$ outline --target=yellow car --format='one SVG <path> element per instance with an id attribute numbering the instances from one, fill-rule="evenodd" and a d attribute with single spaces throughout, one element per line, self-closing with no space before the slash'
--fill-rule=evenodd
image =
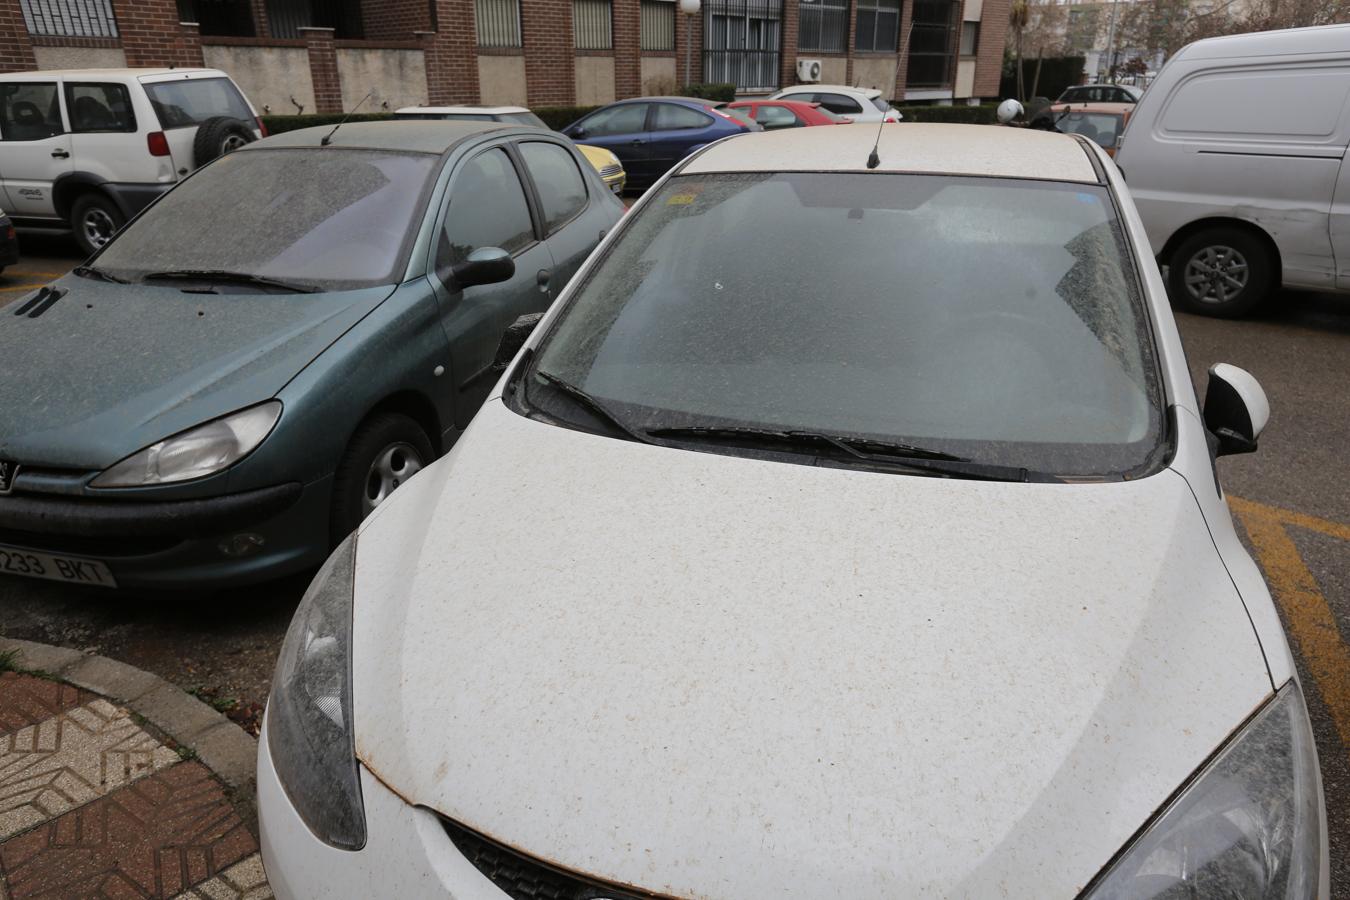
<path id="1" fill-rule="evenodd" d="M 615 195 L 621 195 L 626 182 L 626 173 L 618 157 L 608 150 L 600 147 L 588 145 L 577 145 L 577 147 L 599 174 L 606 185 L 612 190 Z"/>

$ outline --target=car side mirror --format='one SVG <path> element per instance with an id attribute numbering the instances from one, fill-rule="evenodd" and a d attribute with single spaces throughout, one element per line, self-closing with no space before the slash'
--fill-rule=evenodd
<path id="1" fill-rule="evenodd" d="M 584 127 L 576 126 L 567 129 L 565 133 L 570 137 L 575 138 L 584 138 L 588 132 Z"/>
<path id="2" fill-rule="evenodd" d="M 533 313 L 520 316 L 509 326 L 503 334 L 495 355 L 493 370 L 499 372 L 505 370 L 526 342 L 543 317 L 544 313 Z"/>
<path id="3" fill-rule="evenodd" d="M 1206 427 L 1217 442 L 1215 456 L 1254 452 L 1257 448 L 1258 440 L 1269 420 L 1269 404 L 1266 394 L 1257 381 L 1249 372 L 1229 364 L 1221 363 L 1210 367 L 1203 414 Z"/>
<path id="4" fill-rule="evenodd" d="M 515 265 L 513 259 L 505 250 L 495 247 L 486 247 L 473 250 L 464 261 L 450 269 L 456 285 L 461 289 L 473 286 L 499 283 L 511 279 L 515 273 Z"/>

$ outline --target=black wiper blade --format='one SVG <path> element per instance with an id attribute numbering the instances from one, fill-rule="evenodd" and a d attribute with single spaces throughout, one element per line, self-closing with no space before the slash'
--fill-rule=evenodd
<path id="1" fill-rule="evenodd" d="M 236 283 L 276 288 L 299 293 L 314 293 L 321 290 L 313 285 L 245 273 L 222 270 L 190 270 L 186 269 L 147 273 L 142 277 L 142 281 L 179 279 Z"/>
<path id="2" fill-rule="evenodd" d="M 92 278 L 112 283 L 125 284 L 130 283 L 123 279 L 112 275 L 104 270 L 88 265 L 82 265 L 74 268 L 72 272 L 78 276 Z"/>
<path id="3" fill-rule="evenodd" d="M 537 368 L 533 374 L 572 399 L 596 416 L 604 420 L 633 440 L 643 443 L 653 443 L 650 439 L 634 430 L 604 404 L 579 387 L 554 374 Z"/>
<path id="4" fill-rule="evenodd" d="M 900 468 L 968 479 L 1005 481 L 1028 481 L 1031 474 L 1026 468 L 979 462 L 942 451 L 902 443 L 800 430 L 781 430 L 736 426 L 690 426 L 651 429 L 648 433 L 652 437 L 677 439 L 681 438 L 744 441 L 765 445 L 800 449 L 829 447 L 871 466 L 885 468 Z M 1058 480 L 1051 476 L 1038 476 L 1037 480 Z"/>

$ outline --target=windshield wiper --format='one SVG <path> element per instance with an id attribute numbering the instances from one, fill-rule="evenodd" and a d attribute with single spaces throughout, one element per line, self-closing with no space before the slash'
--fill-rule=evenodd
<path id="1" fill-rule="evenodd" d="M 112 283 L 125 284 L 130 283 L 123 279 L 112 275 L 104 270 L 88 265 L 76 266 L 72 271 L 77 276 L 92 278 L 103 281 Z"/>
<path id="2" fill-rule="evenodd" d="M 664 438 L 741 442 L 798 451 L 812 447 L 817 451 L 828 447 L 873 466 L 902 468 L 975 480 L 1027 481 L 1032 473 L 1024 468 L 975 461 L 939 450 L 902 443 L 800 430 L 781 430 L 735 426 L 690 426 L 651 429 L 648 433 L 651 437 Z M 1048 476 L 1039 476 L 1037 480 L 1058 480 Z"/>
<path id="3" fill-rule="evenodd" d="M 628 425 L 604 404 L 582 389 L 552 373 L 537 368 L 533 374 L 573 400 L 597 417 L 607 422 L 628 437 L 642 443 L 653 443 L 649 439 L 636 431 Z"/>
<path id="4" fill-rule="evenodd" d="M 321 289 L 311 285 L 246 273 L 221 270 L 197 270 L 183 269 L 148 273 L 142 277 L 142 281 L 159 280 L 190 280 L 208 282 L 234 283 L 281 289 L 299 293 L 315 293 Z"/>

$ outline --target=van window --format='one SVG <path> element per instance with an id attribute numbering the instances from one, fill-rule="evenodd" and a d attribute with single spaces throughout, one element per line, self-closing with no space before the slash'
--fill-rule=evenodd
<path id="1" fill-rule="evenodd" d="M 1336 134 L 1350 86 L 1350 68 L 1263 67 L 1200 73 L 1179 85 L 1161 116 L 1161 131 L 1171 135 L 1208 135 L 1255 139 L 1264 143 L 1323 144 Z"/>
<path id="2" fill-rule="evenodd" d="M 210 118 L 221 116 L 233 118 L 252 124 L 253 114 L 242 96 L 228 78 L 189 79 L 145 84 L 146 91 L 163 129 L 167 130 L 198 125 Z"/>

